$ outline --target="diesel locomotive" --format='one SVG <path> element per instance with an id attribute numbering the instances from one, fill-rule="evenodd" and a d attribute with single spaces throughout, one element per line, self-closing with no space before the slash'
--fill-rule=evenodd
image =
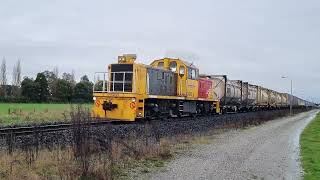
<path id="1" fill-rule="evenodd" d="M 273 109 L 288 108 L 291 100 L 294 108 L 312 106 L 313 104 L 291 95 L 284 93 L 280 93 L 260 86 L 254 85 L 238 80 L 229 80 L 226 75 L 210 75 L 200 74 L 198 68 L 193 64 L 180 59 L 172 58 L 166 58 L 155 60 L 149 65 L 141 64 L 136 62 L 136 55 L 130 54 L 126 54 L 118 57 L 118 62 L 114 64 L 109 64 L 107 72 L 99 72 L 95 73 L 95 82 L 93 92 L 94 105 L 92 111 L 92 116 L 96 118 L 125 121 L 134 121 L 140 119 L 151 118 L 192 116 L 208 114 L 220 114 L 228 112 L 237 112 Z"/>

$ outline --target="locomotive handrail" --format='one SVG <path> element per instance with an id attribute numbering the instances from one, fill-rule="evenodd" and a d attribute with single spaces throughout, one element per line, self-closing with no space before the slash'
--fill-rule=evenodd
<path id="1" fill-rule="evenodd" d="M 121 92 L 124 93 L 132 93 L 133 77 L 133 72 L 127 71 L 129 72 L 123 71 L 119 72 L 96 72 L 94 77 L 94 81 L 93 92 L 98 93 Z M 116 74 L 122 74 L 122 80 L 115 80 L 116 78 Z M 122 85 L 122 89 L 120 90 L 115 90 L 115 85 L 117 85 L 120 84 Z M 99 86 L 102 81 L 102 89 L 100 90 L 96 90 L 96 87 L 98 84 Z M 130 84 L 131 86 L 131 90 L 126 90 L 125 87 L 126 84 Z M 126 78 L 128 74 L 131 74 L 131 80 L 126 80 Z M 103 80 L 100 80 L 100 78 L 99 74 L 102 74 L 103 76 Z M 112 77 L 112 82 L 111 80 L 108 76 Z"/>

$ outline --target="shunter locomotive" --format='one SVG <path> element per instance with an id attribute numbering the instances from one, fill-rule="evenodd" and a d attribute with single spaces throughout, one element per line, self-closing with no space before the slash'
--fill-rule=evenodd
<path id="1" fill-rule="evenodd" d="M 114 64 L 109 64 L 107 72 L 99 72 L 95 73 L 95 82 L 93 92 L 93 96 L 94 104 L 92 112 L 93 117 L 112 120 L 129 121 L 134 121 L 140 119 L 151 118 L 194 116 L 208 114 L 220 114 L 230 112 L 248 111 L 287 108 L 290 104 L 291 99 L 295 108 L 301 107 L 312 106 L 313 104 L 285 93 L 281 93 L 258 86 L 249 84 L 240 80 L 229 80 L 226 75 L 209 75 L 199 74 L 199 69 L 193 64 L 180 59 L 172 58 L 166 58 L 155 60 L 149 65 L 141 64 L 136 62 L 136 55 L 130 54 L 126 54 L 118 57 L 118 62 Z"/>

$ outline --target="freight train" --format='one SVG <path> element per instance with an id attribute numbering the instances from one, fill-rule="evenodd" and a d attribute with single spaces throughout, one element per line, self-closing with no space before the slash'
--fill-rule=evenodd
<path id="1" fill-rule="evenodd" d="M 181 59 L 170 58 L 166 58 L 155 60 L 149 65 L 141 64 L 136 62 L 136 55 L 128 54 L 118 57 L 118 62 L 108 66 L 108 72 L 95 72 L 95 83 L 93 91 L 93 95 L 94 105 L 92 111 L 93 117 L 104 119 L 124 121 L 135 121 L 141 119 L 149 119 L 167 117 L 175 117 L 192 116 L 214 114 L 221 114 L 231 112 L 241 112 L 265 110 L 289 108 L 291 100 L 293 108 L 301 108 L 315 106 L 312 103 L 286 93 L 280 93 L 270 89 L 252 84 L 239 80 L 229 80 L 226 75 L 212 75 L 200 74 L 199 70 L 193 63 L 189 63 Z"/>

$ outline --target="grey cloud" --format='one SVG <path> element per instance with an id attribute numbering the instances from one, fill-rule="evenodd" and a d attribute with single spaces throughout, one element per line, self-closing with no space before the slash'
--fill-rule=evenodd
<path id="1" fill-rule="evenodd" d="M 319 34 L 320 2 L 316 0 L 303 1 L 293 0 L 262 0 L 258 1 L 250 0 L 237 1 L 233 0 L 220 1 L 216 0 L 189 1 L 183 0 L 171 1 L 167 0 L 159 1 L 139 0 L 135 1 L 123 0 L 114 1 L 108 0 L 83 1 L 69 0 L 44 1 L 36 0 L 22 1 L 14 0 L 1 0 L 0 5 L 0 56 L 5 56 L 9 64 L 19 58 L 22 59 L 24 74 L 29 76 L 46 69 L 52 69 L 55 65 L 59 66 L 61 72 L 75 70 L 78 77 L 84 74 L 92 76 L 94 72 L 104 70 L 107 64 L 114 62 L 119 54 L 126 53 L 137 53 L 140 62 L 148 63 L 157 58 L 177 53 L 198 65 L 202 72 L 216 74 L 227 74 L 234 79 L 241 79 L 281 91 L 288 91 L 288 81 L 280 78 L 284 74 L 294 79 L 295 94 L 305 98 L 320 101 L 320 76 L 318 72 L 320 65 L 320 38 Z"/>

